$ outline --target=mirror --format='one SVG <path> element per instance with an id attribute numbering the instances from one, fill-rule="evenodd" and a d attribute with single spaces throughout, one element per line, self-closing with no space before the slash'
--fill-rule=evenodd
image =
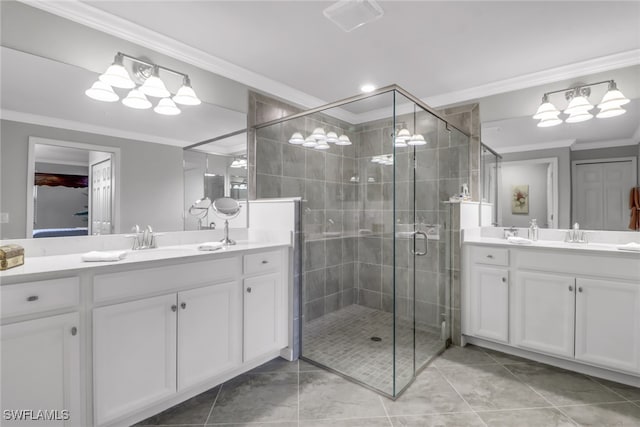
<path id="1" fill-rule="evenodd" d="M 188 214 L 198 219 L 198 230 L 203 229 L 203 219 L 205 224 L 207 224 L 209 209 L 211 206 L 211 200 L 209 197 L 205 197 L 197 200 L 189 207 Z"/>
<path id="2" fill-rule="evenodd" d="M 225 246 L 237 244 L 237 243 L 229 238 L 229 220 L 236 218 L 240 214 L 241 206 L 237 200 L 229 197 L 223 197 L 213 201 L 212 208 L 217 216 L 225 220 L 224 238 L 222 241 Z"/>
<path id="3" fill-rule="evenodd" d="M 39 236 L 82 234 L 126 233 L 135 224 L 150 225 L 157 231 L 183 231 L 188 218 L 184 208 L 187 194 L 189 203 L 206 195 L 212 200 L 230 194 L 232 174 L 204 179 L 197 195 L 185 186 L 184 147 L 246 128 L 246 114 L 206 102 L 209 94 L 223 92 L 227 98 L 215 101 L 232 100 L 233 108 L 237 108 L 236 99 L 246 99 L 247 89 L 243 86 L 107 35 L 17 2 L 2 2 L 2 35 L 1 60 L 2 112 L 0 150 L 2 184 L 0 205 L 3 219 L 0 231 L 2 240 L 33 237 L 35 229 Z M 194 89 L 203 101 L 201 105 L 181 107 L 181 115 L 163 116 L 152 111 L 128 108 L 120 102 L 100 102 L 86 96 L 84 92 L 110 64 L 116 51 L 127 49 L 189 74 Z M 110 193 L 112 198 L 92 198 L 90 191 L 97 185 L 90 177 L 98 175 L 96 157 L 101 153 L 109 157 L 112 164 L 111 188 L 102 195 Z M 246 153 L 246 134 L 243 141 L 235 140 L 233 147 L 219 145 L 215 148 L 227 160 Z M 40 159 L 39 150 L 45 146 L 59 149 L 79 149 L 77 153 L 66 152 L 69 156 L 46 162 Z M 63 50 L 53 48 L 48 40 L 59 32 L 70 38 Z M 73 187 L 73 183 L 58 174 L 86 177 L 87 187 Z M 61 191 L 65 197 L 77 197 L 71 204 L 51 204 Z M 29 37 L 24 37 L 25 30 L 14 22 L 42 22 L 29 28 Z M 170 92 L 175 93 L 181 83 L 168 78 L 165 82 Z M 115 88 L 116 92 L 122 100 L 129 91 Z M 45 179 L 35 173 L 49 174 Z M 158 99 L 149 97 L 155 106 Z M 209 87 L 219 83 L 227 86 Z"/>
<path id="4" fill-rule="evenodd" d="M 482 126 L 482 141 L 502 156 L 499 176 L 498 207 L 498 226 L 528 226 L 528 219 L 536 218 L 539 226 L 567 229 L 576 221 L 585 229 L 618 230 L 629 230 L 629 195 L 631 188 L 638 185 L 640 146 L 640 65 L 637 65 L 487 97 L 479 100 Z M 562 111 L 567 105 L 562 89 L 614 79 L 618 89 L 631 101 L 621 107 L 627 112 L 615 117 L 597 118 L 577 123 L 564 123 L 551 127 L 537 127 L 538 120 L 532 119 L 543 94 L 552 91 L 561 91 L 549 99 Z M 528 186 L 528 213 L 520 212 L 512 213 L 513 186 Z M 592 86 L 588 100 L 595 105 L 599 103 L 608 89 L 608 84 Z M 615 183 L 607 181 L 607 171 L 621 167 L 625 170 L 616 170 L 608 175 L 625 178 Z M 488 170 L 482 176 L 484 189 L 492 178 Z M 590 113 L 597 114 L 600 108 L 595 107 Z M 567 115 L 561 112 L 560 119 L 566 119 Z"/>

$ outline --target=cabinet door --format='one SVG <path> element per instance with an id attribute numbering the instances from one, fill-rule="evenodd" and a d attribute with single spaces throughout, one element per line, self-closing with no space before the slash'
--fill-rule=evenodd
<path id="1" fill-rule="evenodd" d="M 176 392 L 176 319 L 177 313 L 176 294 L 171 294 L 98 308 L 93 311 L 94 345 L 94 407 L 96 423 L 100 424 L 132 412 Z"/>
<path id="2" fill-rule="evenodd" d="M 576 282 L 578 289 L 576 297 L 576 345 L 575 358 L 579 360 L 611 368 L 640 373 L 640 285 L 611 280 L 595 280 L 578 278 Z"/>
<path id="3" fill-rule="evenodd" d="M 80 316 L 76 313 L 73 313 L 6 325 L 1 327 L 1 357 L 2 379 L 1 386 L 2 394 L 3 426 L 80 426 L 84 425 L 80 401 L 80 345 L 78 329 Z M 5 410 L 34 410 L 59 411 L 51 413 L 56 419 L 15 421 L 7 420 Z M 68 410 L 68 417 L 63 413 Z"/>
<path id="4" fill-rule="evenodd" d="M 515 345 L 525 348 L 567 357 L 574 357 L 574 319 L 575 297 L 575 278 L 540 273 L 526 272 L 518 272 L 515 283 L 514 310 Z"/>
<path id="5" fill-rule="evenodd" d="M 239 282 L 230 282 L 178 293 L 179 314 L 178 319 L 178 386 L 180 390 L 206 380 L 231 369 L 241 364 L 242 326 L 242 311 L 241 298 L 242 288 Z"/>
<path id="6" fill-rule="evenodd" d="M 270 351 L 283 347 L 281 344 L 282 336 L 280 316 L 283 309 L 280 304 L 281 296 L 281 277 L 278 273 L 250 278 L 244 280 L 244 349 L 243 360 L 247 361 Z"/>
<path id="7" fill-rule="evenodd" d="M 508 270 L 484 267 L 474 266 L 472 270 L 472 279 L 470 287 L 471 303 L 471 333 L 475 336 L 501 342 L 508 343 L 509 337 L 509 289 Z"/>

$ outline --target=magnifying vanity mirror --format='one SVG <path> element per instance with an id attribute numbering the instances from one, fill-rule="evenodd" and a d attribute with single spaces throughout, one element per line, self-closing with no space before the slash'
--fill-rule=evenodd
<path id="1" fill-rule="evenodd" d="M 246 171 L 232 165 L 235 159 L 246 158 L 246 134 L 240 134 L 232 141 L 219 141 L 218 137 L 246 128 L 247 88 L 238 83 L 18 2 L 2 2 L 1 57 L 2 113 L 0 147 L 2 182 L 0 206 L 2 221 L 0 231 L 2 240 L 38 237 L 106 234 L 126 232 L 135 224 L 150 224 L 157 231 L 180 231 L 210 226 L 188 213 L 193 201 L 206 198 L 212 200 L 229 196 L 246 200 L 246 194 L 237 189 Z M 192 87 L 203 102 L 199 105 L 180 106 L 180 114 L 173 116 L 159 114 L 152 109 L 134 109 L 122 104 L 130 90 L 113 88 L 120 102 L 100 102 L 84 94 L 110 65 L 115 54 L 120 51 L 129 52 L 189 75 Z M 205 158 L 196 183 L 189 171 L 189 157 L 184 148 L 205 141 Z M 182 83 L 176 76 L 167 76 L 165 83 L 171 94 L 175 94 Z M 49 43 L 53 35 L 64 35 L 65 49 L 53 49 Z M 37 26 L 22 28 L 18 22 L 42 22 Z M 149 96 L 148 100 L 155 106 L 160 99 Z M 128 72 L 136 79 L 134 69 Z"/>
<path id="2" fill-rule="evenodd" d="M 213 210 L 218 217 L 225 220 L 224 237 L 222 241 L 225 246 L 237 244 L 237 243 L 229 238 L 229 220 L 236 218 L 240 214 L 241 206 L 237 200 L 229 197 L 223 197 L 215 200 L 212 205 Z"/>
<path id="3" fill-rule="evenodd" d="M 203 229 L 203 219 L 205 224 L 207 223 L 206 219 L 208 219 L 209 208 L 210 208 L 212 203 L 208 196 L 197 200 L 189 207 L 188 212 L 189 214 L 198 219 L 198 229 Z"/>

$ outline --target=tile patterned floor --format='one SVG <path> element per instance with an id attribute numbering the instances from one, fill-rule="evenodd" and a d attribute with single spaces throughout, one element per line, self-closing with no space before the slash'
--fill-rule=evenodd
<path id="1" fill-rule="evenodd" d="M 276 359 L 187 401 L 142 422 L 140 426 L 177 426 L 316 427 L 476 427 L 570 427 L 583 426 L 606 427 L 640 427 L 640 389 L 590 377 L 473 346 L 450 348 L 419 375 L 409 389 L 396 402 L 302 361 L 290 362 Z"/>
<path id="2" fill-rule="evenodd" d="M 305 325 L 303 333 L 303 356 L 381 391 L 389 395 L 393 395 L 393 314 L 357 305 L 351 305 L 314 320 Z M 396 356 L 397 377 L 396 388 L 401 389 L 410 381 L 413 371 L 413 345 L 414 337 L 412 327 L 408 321 L 398 320 L 396 324 L 397 351 Z M 416 364 L 418 368 L 441 350 L 443 345 L 438 331 L 425 327 L 416 329 Z M 376 343 L 370 339 L 375 335 L 383 340 Z"/>

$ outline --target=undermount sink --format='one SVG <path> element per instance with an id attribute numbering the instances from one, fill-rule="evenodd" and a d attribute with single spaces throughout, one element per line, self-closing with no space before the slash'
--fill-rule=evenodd
<path id="1" fill-rule="evenodd" d="M 127 252 L 125 259 L 133 259 L 137 260 L 144 259 L 158 259 L 166 257 L 168 258 L 175 257 L 192 255 L 198 252 L 196 248 L 190 247 L 162 247 L 158 248 L 131 251 Z"/>

